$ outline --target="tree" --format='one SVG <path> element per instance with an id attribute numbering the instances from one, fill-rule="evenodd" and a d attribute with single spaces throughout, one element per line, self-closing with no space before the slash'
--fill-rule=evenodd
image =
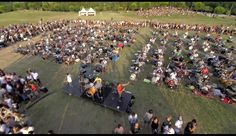
<path id="1" fill-rule="evenodd" d="M 123 11 L 124 9 L 124 7 L 122 6 L 120 6 L 116 9 L 119 11 Z"/>
<path id="2" fill-rule="evenodd" d="M 183 8 L 187 8 L 187 6 L 185 2 L 170 2 L 169 6 L 170 5 L 174 7 Z"/>
<path id="3" fill-rule="evenodd" d="M 159 2 L 159 5 L 162 6 L 168 6 L 169 4 L 169 2 Z"/>
<path id="4" fill-rule="evenodd" d="M 205 4 L 202 2 L 194 2 L 193 4 L 194 10 L 199 11 L 203 11 L 205 7 Z"/>
<path id="5" fill-rule="evenodd" d="M 5 12 L 4 5 L 0 5 L 0 13 L 4 13 Z"/>
<path id="6" fill-rule="evenodd" d="M 46 11 L 50 10 L 50 6 L 48 2 L 42 2 L 42 10 Z"/>
<path id="7" fill-rule="evenodd" d="M 214 13 L 219 14 L 224 14 L 226 10 L 225 11 L 224 7 L 220 6 L 218 6 L 214 9 Z"/>
<path id="8" fill-rule="evenodd" d="M 129 6 L 131 10 L 136 10 L 138 6 L 137 3 L 138 2 L 132 2 L 130 6 Z"/>
<path id="9" fill-rule="evenodd" d="M 217 2 L 204 2 L 205 5 L 208 6 L 212 7 L 213 9 L 218 6 L 221 6 L 219 4 L 221 3 Z"/>
<path id="10" fill-rule="evenodd" d="M 151 2 L 141 2 L 139 3 L 141 8 L 146 9 L 150 8 L 152 6 Z M 138 6 L 137 5 L 137 7 L 138 7 Z"/>
<path id="11" fill-rule="evenodd" d="M 212 12 L 213 10 L 213 8 L 209 6 L 205 6 L 204 9 L 204 11 L 208 12 Z"/>
<path id="12" fill-rule="evenodd" d="M 27 9 L 32 9 L 37 10 L 42 9 L 42 2 L 27 2 L 26 5 L 27 5 Z"/>
<path id="13" fill-rule="evenodd" d="M 19 10 L 26 9 L 26 4 L 23 2 L 14 2 L 12 6 L 13 8 L 13 10 Z"/>
<path id="14" fill-rule="evenodd" d="M 74 5 L 70 5 L 68 9 L 70 11 L 76 11 L 77 9 Z"/>
<path id="15" fill-rule="evenodd" d="M 236 7 L 236 3 L 231 3 L 231 5 L 229 11 L 229 15 L 234 14 L 232 11 L 232 9 L 236 9 L 232 7 Z"/>

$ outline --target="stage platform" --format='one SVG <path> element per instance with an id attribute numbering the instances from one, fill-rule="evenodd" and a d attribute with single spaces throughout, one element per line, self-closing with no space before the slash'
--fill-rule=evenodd
<path id="1" fill-rule="evenodd" d="M 71 86 L 68 84 L 65 85 L 64 90 L 67 93 L 71 93 L 72 95 L 77 97 L 89 99 L 97 104 L 98 104 L 107 108 L 118 111 L 119 112 L 129 112 L 130 110 L 130 103 L 133 97 L 131 96 L 133 96 L 130 92 L 126 91 L 123 92 L 121 100 L 119 100 L 119 97 L 115 90 L 111 85 L 107 84 L 108 85 L 103 85 L 102 90 L 102 95 L 103 99 L 100 98 L 95 94 L 94 100 L 91 100 L 93 99 L 86 96 L 86 92 L 82 89 L 79 82 L 79 78 L 77 78 L 72 81 L 72 86 Z"/>

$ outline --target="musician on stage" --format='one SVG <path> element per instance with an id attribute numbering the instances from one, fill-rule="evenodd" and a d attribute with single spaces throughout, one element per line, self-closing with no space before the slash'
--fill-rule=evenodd
<path id="1" fill-rule="evenodd" d="M 125 88 L 123 88 L 129 85 L 129 82 L 125 84 L 119 83 L 118 82 L 117 86 L 116 90 L 119 96 L 119 101 L 121 101 L 122 95 L 123 91 L 124 93 Z"/>
<path id="2" fill-rule="evenodd" d="M 102 92 L 102 79 L 100 77 L 96 77 L 93 83 L 94 83 L 94 87 L 98 90 L 98 97 L 102 99 L 103 99 Z"/>

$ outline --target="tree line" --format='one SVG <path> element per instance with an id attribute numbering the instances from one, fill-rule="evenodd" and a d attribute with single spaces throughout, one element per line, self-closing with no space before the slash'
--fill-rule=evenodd
<path id="1" fill-rule="evenodd" d="M 92 7 L 93 8 L 97 11 L 128 11 L 126 10 L 135 11 L 141 9 L 148 9 L 153 7 L 162 6 L 170 6 L 179 8 L 188 9 L 195 11 L 206 12 L 218 14 L 236 15 L 236 2 L 0 2 L 0 13 L 8 12 L 12 11 L 21 10 L 32 10 L 53 11 L 76 11 L 76 12 L 83 8 L 88 8 Z"/>

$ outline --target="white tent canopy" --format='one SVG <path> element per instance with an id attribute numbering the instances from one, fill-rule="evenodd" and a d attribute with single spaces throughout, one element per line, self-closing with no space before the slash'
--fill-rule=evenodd
<path id="1" fill-rule="evenodd" d="M 84 15 L 82 16 L 87 16 L 87 10 L 84 9 L 86 8 L 82 8 L 81 12 L 80 10 L 79 12 L 79 16 Z"/>
<path id="2" fill-rule="evenodd" d="M 88 11 L 84 9 L 86 8 L 81 8 L 83 9 L 79 12 L 86 12 Z"/>
<path id="3" fill-rule="evenodd" d="M 91 8 L 87 11 L 90 12 L 95 12 L 95 10 Z"/>
<path id="4" fill-rule="evenodd" d="M 96 11 L 94 9 L 90 8 L 89 10 L 85 10 L 83 7 L 81 11 L 79 11 L 79 16 L 95 16 L 96 15 Z"/>

